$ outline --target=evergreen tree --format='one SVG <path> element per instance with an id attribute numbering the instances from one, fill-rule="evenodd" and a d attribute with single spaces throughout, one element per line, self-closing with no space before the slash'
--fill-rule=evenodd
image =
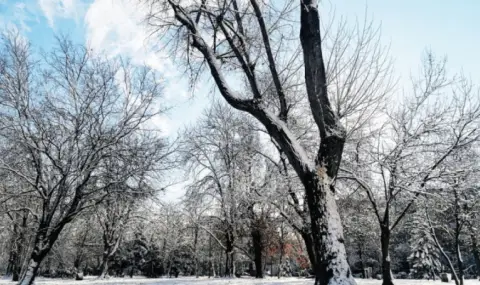
<path id="1" fill-rule="evenodd" d="M 427 223 L 426 219 L 422 213 L 417 212 L 413 215 L 411 225 L 411 232 L 410 241 L 411 253 L 408 259 L 411 265 L 412 269 L 411 271 L 416 278 L 422 278 L 426 276 L 433 277 L 435 276 L 435 272 L 440 270 L 441 266 L 440 259 L 440 254 L 436 246 L 428 224 Z"/>

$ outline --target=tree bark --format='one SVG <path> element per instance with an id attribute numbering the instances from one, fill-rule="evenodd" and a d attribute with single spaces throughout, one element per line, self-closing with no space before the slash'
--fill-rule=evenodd
<path id="1" fill-rule="evenodd" d="M 301 235 L 304 241 L 306 249 L 310 262 L 312 269 L 315 268 L 315 250 L 311 233 L 308 231 L 303 231 L 302 230 Z"/>
<path id="2" fill-rule="evenodd" d="M 40 264 L 40 262 L 35 260 L 37 258 L 31 258 L 28 266 L 27 270 L 22 278 L 22 279 L 19 284 L 20 285 L 30 285 L 34 284 L 34 280 L 37 274 Z"/>
<path id="3" fill-rule="evenodd" d="M 460 248 L 459 231 L 456 235 L 456 241 L 455 239 L 456 247 L 456 252 L 458 271 L 458 276 L 459 284 L 462 285 L 464 284 L 464 264 Z"/>
<path id="4" fill-rule="evenodd" d="M 234 271 L 234 246 L 233 235 L 229 232 L 227 232 L 226 237 L 226 241 L 225 256 L 226 254 L 225 263 L 225 276 L 228 277 L 233 277 L 235 272 Z"/>
<path id="5" fill-rule="evenodd" d="M 114 230 L 110 232 L 104 232 L 103 236 L 104 248 L 102 263 L 101 267 L 101 271 L 99 275 L 99 278 L 104 278 L 108 277 L 108 264 L 109 260 L 113 257 L 117 250 L 119 246 L 121 238 L 121 237 L 122 236 L 117 234 L 116 230 Z"/>
<path id="6" fill-rule="evenodd" d="M 66 222 L 60 224 L 53 228 L 51 232 L 48 231 L 49 227 L 47 223 L 41 222 L 36 234 L 34 242 L 34 247 L 32 252 L 30 256 L 28 267 L 24 274 L 19 282 L 19 285 L 32 285 L 36 276 L 41 263 L 45 257 L 50 251 L 53 245 L 57 239 L 59 234 L 63 228 L 65 226 Z"/>
<path id="7" fill-rule="evenodd" d="M 108 254 L 104 253 L 103 255 L 102 262 L 100 269 L 101 269 L 99 276 L 99 278 L 104 279 L 108 277 L 108 261 L 109 259 Z"/>
<path id="8" fill-rule="evenodd" d="M 304 185 L 311 219 L 312 233 L 315 250 L 315 284 L 322 285 L 345 284 L 356 284 L 350 271 L 345 250 L 342 226 L 335 199 L 334 183 L 341 161 L 345 139 L 345 131 L 332 109 L 328 98 L 326 76 L 323 59 L 318 4 L 316 0 L 302 0 L 301 5 L 301 21 L 300 37 L 303 53 L 307 94 L 311 111 L 319 131 L 321 140 L 315 164 L 314 172 L 306 172 L 300 168 L 296 167 L 291 154 L 286 153 Z"/>
<path id="9" fill-rule="evenodd" d="M 261 231 L 262 230 L 255 226 L 254 227 L 251 232 L 253 247 L 254 253 L 255 273 L 255 278 L 263 278 L 263 265 L 262 256 L 263 250 L 262 235 Z"/>
<path id="10" fill-rule="evenodd" d="M 25 233 L 27 225 L 28 217 L 28 211 L 24 211 L 23 213 L 21 225 L 19 226 L 14 220 L 14 225 L 12 237 L 12 247 L 10 253 L 9 262 L 7 270 L 7 275 L 12 274 L 12 281 L 19 281 L 22 268 L 23 260 L 22 258 L 24 249 L 25 239 Z"/>
<path id="11" fill-rule="evenodd" d="M 39 268 L 42 261 L 50 250 L 53 242 L 45 242 L 42 235 L 37 235 L 34 248 L 31 254 L 28 266 L 26 271 L 23 275 L 18 285 L 31 285 L 33 284 Z"/>
<path id="12" fill-rule="evenodd" d="M 197 249 L 198 237 L 199 227 L 197 226 L 195 226 L 194 231 L 194 242 L 193 246 L 194 262 L 194 274 L 196 277 L 197 279 L 199 276 L 198 267 L 198 254 Z"/>
<path id="13" fill-rule="evenodd" d="M 332 191 L 325 189 L 322 185 L 313 192 L 311 188 L 308 195 L 312 226 L 312 235 L 315 252 L 315 265 L 314 269 L 315 275 L 315 285 L 352 284 L 356 284 L 351 274 L 349 264 L 348 266 L 343 236 L 343 230 L 334 195 Z"/>
<path id="14" fill-rule="evenodd" d="M 382 277 L 383 281 L 382 285 L 393 285 L 393 280 L 391 272 L 391 259 L 389 253 L 389 249 L 391 233 L 389 227 L 387 226 L 382 225 L 381 228 L 381 240 L 382 262 Z"/>
<path id="15" fill-rule="evenodd" d="M 23 240 L 19 237 L 20 233 L 19 232 L 17 223 L 15 222 L 13 226 L 12 240 L 11 244 L 11 248 L 10 252 L 8 265 L 6 275 L 8 275 L 12 274 L 12 281 L 18 281 L 21 269 L 21 262 L 20 258 L 21 252 L 21 248 Z"/>

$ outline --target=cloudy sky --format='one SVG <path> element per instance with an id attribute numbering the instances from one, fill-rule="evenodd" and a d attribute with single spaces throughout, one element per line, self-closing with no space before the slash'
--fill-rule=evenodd
<path id="1" fill-rule="evenodd" d="M 142 12 L 133 0 L 0 0 L 0 29 L 15 26 L 30 40 L 36 49 L 48 50 L 54 42 L 54 36 L 58 34 L 67 34 L 76 42 L 86 44 L 96 50 L 101 50 L 112 55 L 122 55 L 131 57 L 134 62 L 151 66 L 161 72 L 166 79 L 165 95 L 170 105 L 175 107 L 165 116 L 157 119 L 156 124 L 163 129 L 165 135 L 174 135 L 178 129 L 194 120 L 208 103 L 206 95 L 208 88 L 198 90 L 192 98 L 187 87 L 187 82 L 175 67 L 172 60 L 156 51 L 154 44 L 146 40 L 148 34 L 142 25 Z M 448 55 L 448 64 L 453 71 L 461 71 L 471 76 L 474 81 L 479 82 L 480 46 L 480 1 L 476 0 L 343 0 L 324 0 L 324 5 L 335 6 L 336 14 L 355 20 L 362 20 L 365 12 L 381 25 L 382 40 L 391 47 L 391 54 L 395 60 L 396 72 L 405 79 L 413 72 L 418 69 L 420 56 L 425 48 L 429 48 L 439 55 Z M 167 199 L 174 199 L 182 194 L 181 185 L 176 185 L 167 194 Z"/>

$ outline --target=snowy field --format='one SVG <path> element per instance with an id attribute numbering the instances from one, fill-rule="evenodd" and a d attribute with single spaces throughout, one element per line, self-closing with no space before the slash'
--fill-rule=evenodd
<path id="1" fill-rule="evenodd" d="M 78 285 L 82 284 L 89 285 L 119 284 L 124 285 L 151 285 L 155 284 L 164 285 L 207 285 L 211 284 L 218 285 L 274 285 L 282 285 L 286 284 L 301 285 L 308 285 L 313 284 L 313 279 L 297 278 L 283 278 L 279 279 L 275 278 L 267 278 L 260 280 L 245 278 L 227 279 L 189 278 L 174 278 L 170 279 L 166 278 L 153 279 L 139 278 L 113 278 L 101 281 L 87 276 L 86 280 L 81 281 L 54 279 L 38 278 L 35 283 L 39 285 Z M 395 285 L 422 285 L 445 284 L 439 281 L 415 280 L 395 280 Z M 357 279 L 357 285 L 380 285 L 382 281 L 376 280 L 367 280 Z M 474 280 L 466 280 L 464 285 L 476 285 L 480 284 L 480 281 Z M 1 280 L 0 284 L 14 284 L 16 283 L 6 280 Z M 452 280 L 449 284 L 455 284 Z"/>

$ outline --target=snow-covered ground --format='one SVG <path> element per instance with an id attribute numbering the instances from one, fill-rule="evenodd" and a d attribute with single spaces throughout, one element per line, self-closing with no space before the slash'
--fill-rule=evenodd
<path id="1" fill-rule="evenodd" d="M 91 277 L 87 277 L 86 280 L 80 281 L 61 279 L 54 279 L 38 278 L 35 283 L 38 285 L 98 285 L 113 285 L 117 284 L 124 285 L 152 285 L 156 284 L 163 285 L 239 285 L 283 285 L 287 284 L 300 285 L 308 285 L 313 284 L 313 279 L 297 278 L 283 278 L 279 279 L 275 278 L 266 278 L 261 280 L 246 278 L 225 279 L 215 278 L 210 279 L 206 278 L 171 278 L 173 279 L 165 278 L 152 279 L 142 278 L 111 278 L 107 280 L 99 280 Z M 446 284 L 439 281 L 415 280 L 395 280 L 395 285 L 423 285 Z M 367 280 L 357 279 L 357 285 L 380 285 L 382 281 L 376 280 Z M 479 285 L 480 281 L 474 280 L 466 280 L 464 285 Z M 13 284 L 15 283 L 5 279 L 0 281 L 0 284 Z M 455 284 L 452 280 L 449 284 Z"/>

